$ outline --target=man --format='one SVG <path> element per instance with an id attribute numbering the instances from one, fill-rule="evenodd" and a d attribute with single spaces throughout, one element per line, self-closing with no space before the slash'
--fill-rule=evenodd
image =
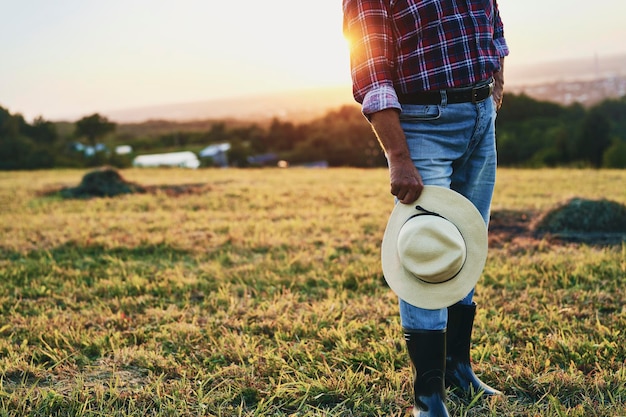
<path id="1" fill-rule="evenodd" d="M 496 111 L 502 103 L 504 57 L 509 54 L 496 0 L 343 0 L 344 32 L 349 42 L 354 96 L 373 128 L 388 159 L 391 192 L 399 202 L 408 204 L 419 198 L 425 184 L 451 188 L 469 199 L 488 223 L 496 169 L 495 124 Z M 416 370 L 429 369 L 417 374 L 414 382 L 415 416 L 449 416 L 444 403 L 446 391 L 432 375 L 445 373 L 445 384 L 457 389 L 459 393 L 483 391 L 487 396 L 501 393 L 477 379 L 469 363 L 470 340 L 475 312 L 472 290 L 462 301 L 448 308 L 430 310 L 416 307 L 400 299 L 400 314 L 410 357 Z M 433 354 L 445 357 L 445 369 L 430 369 L 421 360 L 438 363 Z"/>

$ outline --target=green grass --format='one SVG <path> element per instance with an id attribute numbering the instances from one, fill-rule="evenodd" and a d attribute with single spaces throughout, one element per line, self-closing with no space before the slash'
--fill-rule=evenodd
<path id="1" fill-rule="evenodd" d="M 45 192 L 78 184 L 86 171 L 3 172 L 0 180 L 0 416 L 404 416 L 412 404 L 410 368 L 401 333 L 396 298 L 386 286 L 380 270 L 379 245 L 392 203 L 385 170 L 166 170 L 123 170 L 125 179 L 147 186 L 201 184 L 200 192 L 171 196 L 164 192 L 87 200 L 65 200 Z M 452 416 L 626 416 L 625 307 L 626 245 L 598 246 L 514 237 L 493 247 L 475 297 L 479 305 L 472 354 L 475 369 L 485 381 L 507 393 L 505 398 L 462 400 L 451 394 L 448 403 Z M 500 170 L 493 209 L 538 213 L 572 197 L 605 198 L 626 204 L 626 171 L 558 170 Z"/>

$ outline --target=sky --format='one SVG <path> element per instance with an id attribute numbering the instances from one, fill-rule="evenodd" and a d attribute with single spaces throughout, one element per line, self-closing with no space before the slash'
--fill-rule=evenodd
<path id="1" fill-rule="evenodd" d="M 106 0 L 0 0 L 0 106 L 31 119 L 39 115 L 49 120 L 80 117 L 91 113 L 155 105 L 211 100 L 226 97 L 240 97 L 299 89 L 345 85 L 350 83 L 347 42 L 343 39 L 341 0 Z M 505 34 L 512 54 L 507 60 L 507 68 L 569 58 L 604 56 L 626 53 L 626 0 L 498 0 L 505 27 Z"/>

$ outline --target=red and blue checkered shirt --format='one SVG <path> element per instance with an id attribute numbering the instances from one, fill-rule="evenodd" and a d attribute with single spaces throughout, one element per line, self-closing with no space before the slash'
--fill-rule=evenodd
<path id="1" fill-rule="evenodd" d="M 496 0 L 343 0 L 344 33 L 350 44 L 350 58 L 354 98 L 361 104 L 365 115 L 388 108 L 401 108 L 397 95 L 474 85 L 489 78 L 500 69 L 500 59 L 509 53 Z"/>

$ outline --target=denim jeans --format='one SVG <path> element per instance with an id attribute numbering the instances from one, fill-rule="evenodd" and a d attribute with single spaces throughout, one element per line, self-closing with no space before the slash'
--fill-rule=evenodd
<path id="1" fill-rule="evenodd" d="M 484 221 L 488 224 L 495 180 L 497 160 L 495 138 L 495 106 L 491 97 L 477 104 L 469 103 L 445 104 L 445 96 L 442 105 L 403 105 L 400 117 L 401 124 L 406 136 L 408 147 L 413 161 L 420 173 L 425 185 L 433 185 L 451 188 L 468 198 L 477 208 L 483 217 Z M 447 327 L 447 308 L 436 310 L 428 310 L 416 307 L 400 300 L 400 314 L 402 325 L 405 329 L 441 330 Z M 470 305 L 472 301 L 474 289 L 460 303 Z"/>

